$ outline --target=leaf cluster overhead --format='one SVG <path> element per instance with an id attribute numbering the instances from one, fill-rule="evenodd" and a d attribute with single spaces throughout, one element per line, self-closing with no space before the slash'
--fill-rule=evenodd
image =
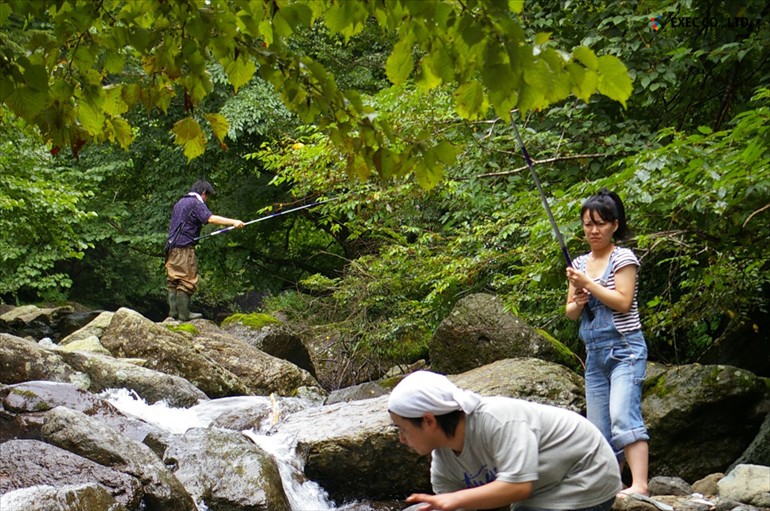
<path id="1" fill-rule="evenodd" d="M 167 112 L 174 98 L 183 98 L 187 116 L 177 120 L 173 130 L 174 139 L 190 160 L 204 152 L 211 134 L 224 147 L 229 122 L 221 113 L 200 111 L 200 105 L 213 88 L 209 66 L 220 66 L 236 92 L 258 74 L 276 88 L 285 104 L 304 121 L 319 124 L 345 157 L 347 173 L 364 178 L 374 173 L 386 178 L 413 172 L 424 187 L 436 185 L 445 166 L 456 161 L 451 145 L 425 137 L 403 142 L 356 91 L 338 88 L 334 75 L 316 60 L 296 53 L 289 44 L 293 35 L 322 22 L 331 33 L 347 39 L 361 32 L 371 19 L 398 36 L 385 66 L 388 77 L 396 85 L 412 79 L 425 90 L 448 84 L 453 90 L 456 111 L 466 119 L 485 118 L 492 108 L 497 115 L 507 119 L 512 109 L 538 110 L 572 95 L 586 101 L 597 92 L 624 104 L 631 92 L 631 81 L 624 65 L 613 55 L 598 56 L 585 45 L 566 51 L 555 46 L 545 31 L 529 38 L 519 21 L 524 3 L 518 0 L 422 1 L 275 0 L 189 0 L 173 2 L 158 0 L 38 0 L 9 0 L 0 4 L 0 100 L 20 117 L 36 125 L 54 147 L 71 146 L 76 153 L 86 141 L 108 141 L 127 147 L 136 135 L 125 114 L 138 105 Z"/>

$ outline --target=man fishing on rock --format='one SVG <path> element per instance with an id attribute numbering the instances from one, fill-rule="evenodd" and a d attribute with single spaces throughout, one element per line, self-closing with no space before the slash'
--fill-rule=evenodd
<path id="1" fill-rule="evenodd" d="M 171 218 L 167 243 L 165 268 L 167 275 L 169 317 L 183 321 L 200 318 L 201 314 L 189 312 L 190 297 L 195 293 L 199 279 L 198 267 L 195 246 L 200 238 L 201 228 L 206 224 L 228 225 L 232 228 L 242 228 L 245 224 L 241 220 L 228 218 L 212 214 L 205 202 L 215 193 L 213 186 L 208 181 L 198 180 L 192 187 L 189 193 L 180 199 L 174 206 Z"/>

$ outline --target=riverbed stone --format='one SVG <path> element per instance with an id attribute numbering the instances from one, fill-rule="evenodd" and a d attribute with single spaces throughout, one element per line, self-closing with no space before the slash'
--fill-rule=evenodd
<path id="1" fill-rule="evenodd" d="M 36 440 L 11 440 L 0 444 L 0 474 L 13 474 L 13 477 L 0 477 L 0 494 L 4 495 L 19 489 L 44 485 L 57 491 L 36 492 L 20 494 L 6 503 L 9 507 L 0 506 L 0 510 L 13 509 L 27 510 L 36 509 L 48 511 L 54 509 L 63 509 L 54 505 L 33 507 L 23 507 L 20 503 L 35 503 L 30 495 L 36 495 L 47 504 L 51 504 L 53 496 L 61 489 L 64 494 L 69 494 L 69 486 L 85 483 L 96 484 L 105 489 L 115 502 L 132 509 L 137 509 L 144 494 L 142 486 L 137 478 L 79 456 L 56 446 Z"/>
<path id="2" fill-rule="evenodd" d="M 95 462 L 135 477 L 141 482 L 145 495 L 146 511 L 197 511 L 195 502 L 183 486 L 149 447 L 124 436 L 115 430 L 80 412 L 63 407 L 57 407 L 46 413 L 46 421 L 42 429 L 43 437 L 45 441 Z"/>

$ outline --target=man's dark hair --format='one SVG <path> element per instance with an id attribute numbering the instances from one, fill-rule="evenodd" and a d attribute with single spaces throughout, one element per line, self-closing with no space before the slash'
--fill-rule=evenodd
<path id="1" fill-rule="evenodd" d="M 448 438 L 453 438 L 455 434 L 458 425 L 461 419 L 465 415 L 462 409 L 445 414 L 435 416 L 439 426 Z M 421 428 L 424 417 L 418 418 L 406 418 L 411 422 Z"/>
<path id="2" fill-rule="evenodd" d="M 202 180 L 197 180 L 193 185 L 190 190 L 190 192 L 195 193 L 201 195 L 205 193 L 209 196 L 215 195 L 215 191 L 213 187 L 208 181 Z"/>

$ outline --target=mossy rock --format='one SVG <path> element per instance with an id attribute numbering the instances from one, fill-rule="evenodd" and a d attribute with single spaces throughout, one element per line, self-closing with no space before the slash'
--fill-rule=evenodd
<path id="1" fill-rule="evenodd" d="M 165 325 L 168 329 L 174 332 L 181 333 L 187 333 L 192 335 L 196 337 L 199 333 L 198 329 L 192 324 L 188 323 L 181 323 L 177 325 L 173 324 Z"/>
<path id="2" fill-rule="evenodd" d="M 281 321 L 271 315 L 263 313 L 252 313 L 248 314 L 235 314 L 228 317 L 223 321 L 221 325 L 223 328 L 234 323 L 238 323 L 255 330 L 260 329 L 268 325 L 277 325 L 281 324 Z"/>

